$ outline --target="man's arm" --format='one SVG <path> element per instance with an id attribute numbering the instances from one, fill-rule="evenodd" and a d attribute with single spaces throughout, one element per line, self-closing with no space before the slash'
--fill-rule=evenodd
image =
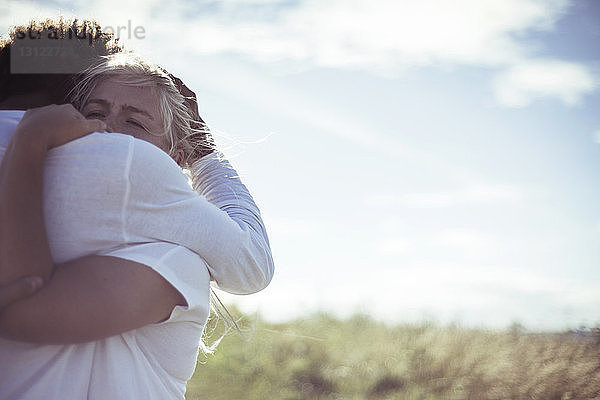
<path id="1" fill-rule="evenodd" d="M 56 266 L 53 276 L 46 284 L 44 288 L 31 297 L 18 301 L 0 311 L 0 336 L 15 340 L 49 344 L 69 344 L 97 340 L 167 319 L 176 305 L 187 305 L 179 292 L 160 275 L 146 265 L 116 257 L 104 256 L 90 256 Z"/>
<path id="2" fill-rule="evenodd" d="M 42 290 L 30 298 L 15 302 L 0 312 L 0 335 L 15 339 L 49 343 L 71 343 L 96 339 L 164 320 L 176 305 L 185 303 L 179 292 L 157 273 L 144 265 L 119 258 L 94 256 L 55 266 L 52 260 L 46 236 L 42 205 L 43 163 L 48 150 L 103 127 L 96 122 L 87 121 L 70 106 L 52 106 L 28 112 L 19 125 L 6 152 L 0 168 L 0 277 L 4 284 L 20 276 L 36 274 L 48 282 Z"/>
<path id="3" fill-rule="evenodd" d="M 50 149 L 103 128 L 103 122 L 96 120 L 86 120 L 71 105 L 59 106 L 54 105 L 28 111 L 19 124 L 13 135 L 0 166 L 0 286 L 26 275 L 36 275 L 48 281 L 53 271 L 53 265 L 47 239 L 43 214 L 42 188 L 43 184 L 43 166 L 46 154 Z"/>
<path id="4" fill-rule="evenodd" d="M 40 277 L 24 277 L 6 285 L 0 287 L 0 311 L 12 303 L 25 297 L 30 296 L 42 287 L 43 281 Z"/>
<path id="5" fill-rule="evenodd" d="M 46 237 L 42 214 L 42 189 L 43 163 L 46 150 L 37 144 L 30 146 L 21 135 L 11 140 L 0 167 L 0 284 L 6 284 L 25 275 L 37 275 L 48 281 L 51 275 L 53 267 Z"/>

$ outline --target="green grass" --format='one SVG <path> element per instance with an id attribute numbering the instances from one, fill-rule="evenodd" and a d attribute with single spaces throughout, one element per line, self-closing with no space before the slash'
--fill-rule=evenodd
<path id="1" fill-rule="evenodd" d="M 516 327 L 505 331 L 489 331 L 431 324 L 387 326 L 360 315 L 342 321 L 328 315 L 316 315 L 282 324 L 269 324 L 254 316 L 246 316 L 244 326 L 246 339 L 237 333 L 230 333 L 223 340 L 213 355 L 200 355 L 196 372 L 188 384 L 187 400 L 204 399 L 419 399 L 427 400 L 446 399 L 538 399 L 543 400 L 600 399 L 600 330 L 586 330 L 585 334 L 563 333 L 530 333 Z M 217 326 L 212 340 L 219 337 Z M 215 326 L 213 320 L 209 325 L 209 330 Z"/>

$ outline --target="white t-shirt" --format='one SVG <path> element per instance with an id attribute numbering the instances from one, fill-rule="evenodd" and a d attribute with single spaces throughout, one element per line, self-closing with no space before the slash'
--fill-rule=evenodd
<path id="1" fill-rule="evenodd" d="M 54 261 L 58 263 L 91 254 L 113 255 L 141 263 L 155 269 L 186 298 L 187 307 L 176 307 L 167 321 L 94 342 L 72 345 L 37 345 L 0 339 L 0 399 L 109 399 L 160 399 L 183 398 L 186 382 L 194 371 L 200 337 L 208 314 L 209 278 L 214 279 L 220 288 L 233 293 L 252 293 L 265 287 L 273 275 L 273 265 L 266 233 L 256 206 L 228 163 L 214 155 L 204 157 L 196 167 L 204 172 L 197 185 L 206 197 L 200 196 L 188 186 L 187 178 L 169 156 L 151 144 L 123 134 L 94 133 L 52 150 L 47 155 L 44 173 L 44 209 L 50 247 Z M 12 133 L 23 113 L 14 111 L 0 111 L 0 157 L 2 157 Z"/>
<path id="2" fill-rule="evenodd" d="M 187 382 L 191 377 L 195 368 L 202 331 L 209 312 L 209 274 L 200 257 L 182 246 L 158 242 L 127 247 L 106 254 L 146 264 L 159 273 L 181 292 L 187 303 L 187 307 L 176 306 L 167 322 L 150 325 L 97 341 L 70 345 L 42 345 L 12 341 L 0 338 L 0 399 L 7 400 L 117 399 L 183 399 Z"/>

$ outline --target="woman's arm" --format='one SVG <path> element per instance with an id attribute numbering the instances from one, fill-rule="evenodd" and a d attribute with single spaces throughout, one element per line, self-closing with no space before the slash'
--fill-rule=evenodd
<path id="1" fill-rule="evenodd" d="M 197 124 L 192 128 L 197 128 L 203 136 L 195 156 L 196 160 L 190 167 L 193 177 L 193 189 L 220 209 L 238 226 L 237 232 L 229 237 L 233 240 L 237 240 L 237 247 L 221 248 L 221 253 L 199 253 L 208 261 L 211 277 L 221 289 L 234 294 L 249 294 L 264 289 L 271 281 L 274 271 L 274 265 L 267 233 L 260 212 L 251 195 L 232 166 L 216 148 L 210 132 L 199 114 L 196 94 L 179 79 L 171 74 L 171 78 L 180 92 L 186 99 L 186 104 Z M 226 257 L 225 252 L 236 253 L 237 257 Z"/>
<path id="2" fill-rule="evenodd" d="M 202 257 L 209 266 L 211 276 L 221 289 L 234 294 L 250 294 L 265 288 L 273 277 L 273 261 L 264 229 L 257 229 L 247 221 L 260 218 L 258 211 L 249 198 L 240 189 L 239 181 L 221 162 L 204 157 L 201 161 L 206 168 L 201 168 L 202 181 L 208 184 L 200 194 L 207 194 L 214 203 L 209 202 L 208 197 L 201 196 L 190 187 L 187 176 L 183 174 L 180 168 L 168 155 L 149 143 L 134 139 L 128 182 L 129 186 L 125 218 L 125 232 L 128 242 L 161 241 L 175 243 L 188 248 Z"/>
<path id="3" fill-rule="evenodd" d="M 231 293 L 242 294 L 256 292 L 266 287 L 271 280 L 274 272 L 274 265 L 267 233 L 258 207 L 255 203 L 250 193 L 239 177 L 237 172 L 225 158 L 218 151 L 203 157 L 194 163 L 191 169 L 193 176 L 193 186 L 196 191 L 227 214 L 238 226 L 241 234 L 233 236 L 240 239 L 240 247 L 238 260 L 239 266 L 233 263 L 218 265 L 209 264 L 209 269 L 212 277 L 220 289 Z"/>

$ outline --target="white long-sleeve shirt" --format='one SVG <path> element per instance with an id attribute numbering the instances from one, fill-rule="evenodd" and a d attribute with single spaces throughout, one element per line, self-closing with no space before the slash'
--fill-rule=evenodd
<path id="1" fill-rule="evenodd" d="M 268 241 L 260 215 L 248 192 L 227 162 L 219 160 L 217 155 L 206 156 L 196 164 L 195 171 L 202 171 L 195 181 L 198 188 L 206 197 L 200 195 L 189 186 L 187 178 L 169 156 L 153 145 L 126 135 L 111 133 L 94 133 L 52 150 L 47 155 L 44 168 L 44 210 L 50 248 L 54 261 L 59 263 L 92 254 L 101 254 L 124 258 L 144 264 L 153 269 L 180 291 L 187 303 L 186 307 L 177 306 L 168 320 L 98 341 L 73 345 L 40 345 L 0 339 L 0 399 L 80 399 L 183 399 L 186 383 L 194 371 L 200 338 L 209 312 L 209 275 L 224 290 L 239 294 L 257 292 L 268 284 L 273 274 L 273 263 Z M 0 111 L 0 160 L 23 112 Z"/>
<path id="2" fill-rule="evenodd" d="M 126 205 L 125 234 L 124 242 L 138 242 L 151 235 L 152 239 L 176 243 L 189 248 L 204 258 L 208 265 L 212 277 L 220 289 L 236 294 L 244 294 L 256 292 L 267 286 L 273 275 L 273 262 L 266 231 L 257 206 L 229 162 L 216 153 L 205 156 L 193 165 L 195 191 L 187 183 L 187 177 L 168 155 L 147 142 L 133 140 L 132 162 L 129 169 L 130 184 L 137 189 L 132 191 Z M 165 182 L 169 186 L 158 192 L 154 191 L 154 182 Z M 138 218 L 149 213 L 156 214 L 157 218 Z M 156 168 L 155 159 L 161 159 L 161 169 Z M 150 172 L 154 175 L 151 182 L 146 177 Z M 163 218 L 174 222 L 165 226 Z M 137 152 L 148 156 L 136 157 Z"/>
<path id="3" fill-rule="evenodd" d="M 273 275 L 274 267 L 266 231 L 258 209 L 249 193 L 230 164 L 216 153 L 205 156 L 193 166 L 197 176 L 193 183 L 198 193 L 189 186 L 187 177 L 168 155 L 150 143 L 117 133 L 95 133 L 49 151 L 45 166 L 44 207 L 51 250 L 55 262 L 59 263 L 120 245 L 156 241 L 164 241 L 185 246 L 201 256 L 208 263 L 211 276 L 221 289 L 236 294 L 246 294 L 258 291 L 267 286 Z M 3 154 L 12 133 L 22 115 L 23 111 L 0 111 L 0 150 Z"/>

